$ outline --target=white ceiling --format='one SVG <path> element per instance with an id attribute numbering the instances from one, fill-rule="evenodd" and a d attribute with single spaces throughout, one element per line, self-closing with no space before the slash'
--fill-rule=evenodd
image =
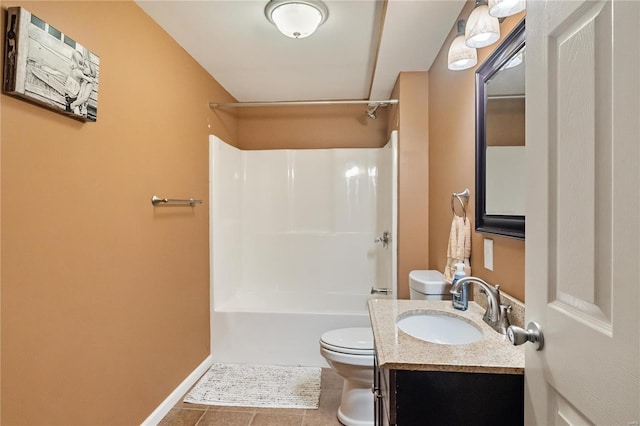
<path id="1" fill-rule="evenodd" d="M 240 102 L 259 101 L 341 100 L 353 99 L 378 100 L 388 99 L 399 72 L 404 71 L 424 71 L 429 69 L 464 5 L 463 0 L 323 0 L 329 9 L 329 18 L 314 34 L 304 39 L 291 39 L 282 35 L 266 18 L 263 12 L 268 0 L 217 0 L 201 1 L 179 0 L 136 0 L 137 4 L 163 28 L 234 97 Z"/>

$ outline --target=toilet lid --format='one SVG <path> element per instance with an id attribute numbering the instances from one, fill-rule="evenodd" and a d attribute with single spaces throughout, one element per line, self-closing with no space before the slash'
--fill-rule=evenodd
<path id="1" fill-rule="evenodd" d="M 353 328 L 348 328 L 333 330 L 323 333 L 320 339 L 320 345 L 327 349 L 342 353 L 360 355 L 373 355 L 374 351 L 373 336 L 371 328 L 367 327 L 357 327 Z"/>

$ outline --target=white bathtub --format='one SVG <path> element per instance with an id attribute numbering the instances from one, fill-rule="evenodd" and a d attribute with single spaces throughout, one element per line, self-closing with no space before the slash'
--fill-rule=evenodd
<path id="1" fill-rule="evenodd" d="M 359 148 L 246 151 L 235 148 L 212 136 L 210 166 L 211 242 L 211 351 L 214 361 L 228 363 L 327 366 L 319 351 L 319 338 L 326 330 L 370 325 L 366 303 L 372 287 L 396 289 L 397 253 L 396 233 L 397 225 L 397 139 L 395 133 L 386 148 Z M 375 240 L 386 231 L 391 232 L 391 245 L 376 244 Z"/>
<path id="2" fill-rule="evenodd" d="M 329 294 L 262 293 L 252 292 L 237 295 L 214 310 L 212 317 L 212 355 L 215 362 L 250 364 L 281 365 L 328 366 L 320 354 L 318 340 L 323 332 L 337 328 L 371 326 L 366 303 L 369 295 Z"/>

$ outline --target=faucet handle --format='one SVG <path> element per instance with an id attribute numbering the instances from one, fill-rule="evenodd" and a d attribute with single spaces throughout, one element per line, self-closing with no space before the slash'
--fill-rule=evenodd
<path id="1" fill-rule="evenodd" d="M 507 330 L 510 325 L 510 321 L 507 314 L 512 312 L 512 305 L 508 305 L 500 304 L 499 323 L 499 331 L 503 334 L 507 334 Z"/>

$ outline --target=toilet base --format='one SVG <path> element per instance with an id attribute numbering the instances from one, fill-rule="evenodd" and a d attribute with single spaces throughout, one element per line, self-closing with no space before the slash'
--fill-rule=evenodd
<path id="1" fill-rule="evenodd" d="M 342 394 L 341 403 L 337 413 L 338 420 L 345 426 L 374 426 L 374 399 L 371 390 L 371 385 L 345 379 Z"/>

